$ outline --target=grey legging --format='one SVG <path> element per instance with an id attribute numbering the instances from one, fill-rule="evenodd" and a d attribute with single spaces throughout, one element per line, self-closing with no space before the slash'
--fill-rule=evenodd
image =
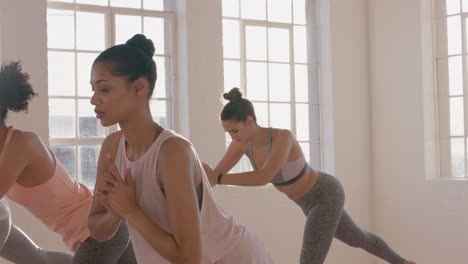
<path id="1" fill-rule="evenodd" d="M 405 260 L 390 248 L 384 240 L 378 236 L 362 229 L 355 224 L 351 218 L 343 208 L 345 197 L 342 186 L 336 178 L 330 175 L 323 173 L 319 173 L 319 177 L 316 183 L 310 192 L 295 202 L 300 206 L 307 217 L 300 260 L 300 264 L 322 264 L 326 257 L 334 237 L 343 242 L 353 247 L 361 248 L 374 255 L 392 264 L 403 264 Z"/>
<path id="2" fill-rule="evenodd" d="M 17 227 L 11 223 L 11 219 L 9 216 L 7 219 L 0 221 L 0 256 L 11 262 L 18 264 L 29 264 L 33 263 L 38 264 L 127 264 L 135 264 L 137 263 L 129 237 L 126 225 L 124 221 L 120 224 L 119 228 L 114 236 L 110 240 L 100 243 L 91 238 L 89 238 L 81 244 L 74 256 L 60 251 L 50 251 L 42 249 L 35 244 L 28 236 Z"/>
<path id="3" fill-rule="evenodd" d="M 82 243 L 75 254 L 72 264 L 137 264 L 136 260 L 125 221 L 121 221 L 121 222 L 115 235 L 109 240 L 100 243 L 90 237 Z"/>
<path id="4" fill-rule="evenodd" d="M 0 222 L 0 256 L 11 262 L 18 264 L 29 264 L 33 263 L 42 264 L 63 264 L 72 263 L 73 256 L 64 252 L 44 250 L 40 248 L 25 234 L 17 227 L 11 223 L 11 218 L 9 217 L 1 221 Z"/>

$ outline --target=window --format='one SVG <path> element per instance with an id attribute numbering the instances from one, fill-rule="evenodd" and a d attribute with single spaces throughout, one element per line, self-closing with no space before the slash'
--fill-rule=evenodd
<path id="1" fill-rule="evenodd" d="M 468 107 L 465 99 L 467 88 L 467 56 L 468 0 L 435 0 L 436 47 L 437 87 L 438 126 L 439 142 L 440 170 L 441 176 L 446 177 L 467 178 L 467 131 L 465 126 Z"/>
<path id="2" fill-rule="evenodd" d="M 225 91 L 229 91 L 232 87 L 240 87 L 244 92 L 247 98 L 253 102 L 259 125 L 283 128 L 291 130 L 296 137 L 308 162 L 316 169 L 321 169 L 320 101 L 318 81 L 311 78 L 318 69 L 317 64 L 317 51 L 312 49 L 313 31 L 309 22 L 315 20 L 313 12 L 306 12 L 308 8 L 305 0 L 223 0 L 222 6 L 223 18 L 224 81 Z M 233 170 L 240 171 L 251 169 L 249 160 L 244 156 Z M 232 138 L 227 135 L 226 140 L 228 146 Z M 314 5 L 316 1 L 307 1 L 309 5 Z M 310 13 L 310 17 L 305 14 Z"/>
<path id="3" fill-rule="evenodd" d="M 174 26 L 174 17 L 171 5 L 173 1 L 165 0 L 64 0 L 60 1 L 49 1 L 47 13 L 48 47 L 49 119 L 51 149 L 73 178 L 93 188 L 95 181 L 97 161 L 102 141 L 108 134 L 117 130 L 117 125 L 107 128 L 102 127 L 95 117 L 94 108 L 90 103 L 92 92 L 89 82 L 92 63 L 99 53 L 111 46 L 123 43 L 137 33 L 143 33 L 154 42 L 156 49 L 155 60 L 158 72 L 158 77 L 154 94 L 150 101 L 150 106 L 155 120 L 164 127 L 171 128 L 172 124 L 171 112 L 172 102 L 171 98 L 173 69 Z"/>

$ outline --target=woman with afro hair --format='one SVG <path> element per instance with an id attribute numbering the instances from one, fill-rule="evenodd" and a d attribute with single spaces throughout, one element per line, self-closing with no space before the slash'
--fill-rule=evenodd
<path id="1" fill-rule="evenodd" d="M 109 241 L 99 243 L 90 237 L 87 218 L 92 204 L 92 194 L 89 189 L 72 178 L 52 152 L 37 135 L 31 132 L 18 130 L 6 124 L 7 115 L 9 111 L 18 112 L 28 110 L 30 100 L 36 95 L 29 82 L 29 75 L 23 72 L 20 62 L 11 62 L 0 67 L 0 216 L 0 256 L 14 263 L 37 264 L 55 263 L 59 264 L 74 263 L 136 263 L 130 242 L 128 232 L 123 221 L 116 233 Z M 76 251 L 75 256 L 64 252 L 42 250 L 30 238 L 11 222 L 10 211 L 5 196 L 22 206 L 45 224 L 48 228 L 61 236 L 63 241 L 72 252 Z"/>

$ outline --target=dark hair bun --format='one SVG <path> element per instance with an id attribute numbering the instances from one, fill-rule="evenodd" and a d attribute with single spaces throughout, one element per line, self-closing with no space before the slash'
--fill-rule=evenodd
<path id="1" fill-rule="evenodd" d="M 139 49 L 144 52 L 143 53 L 152 58 L 154 56 L 155 50 L 154 44 L 152 40 L 145 37 L 147 36 L 140 34 L 136 34 L 130 39 L 125 44 Z"/>
<path id="2" fill-rule="evenodd" d="M 224 99 L 228 100 L 232 102 L 233 101 L 241 101 L 242 99 L 242 93 L 239 88 L 235 87 L 228 92 L 223 94 Z"/>
<path id="3" fill-rule="evenodd" d="M 16 61 L 6 64 L 2 64 L 0 68 L 0 107 L 2 111 L 2 119 L 6 114 L 6 110 L 9 110 L 17 112 L 20 111 L 27 110 L 29 104 L 29 100 L 36 95 L 33 90 L 29 82 L 29 74 L 22 72 L 22 67 L 20 61 Z"/>

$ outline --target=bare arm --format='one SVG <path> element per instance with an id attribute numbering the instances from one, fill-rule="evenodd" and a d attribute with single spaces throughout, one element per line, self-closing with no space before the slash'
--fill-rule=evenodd
<path id="1" fill-rule="evenodd" d="M 224 155 L 213 170 L 217 173 L 226 173 L 230 171 L 239 161 L 242 157 L 247 151 L 248 145 L 239 143 L 234 141 L 232 141 Z"/>
<path id="2" fill-rule="evenodd" d="M 270 182 L 278 172 L 284 165 L 288 158 L 291 149 L 294 144 L 294 139 L 290 131 L 286 130 L 280 130 L 276 136 L 272 146 L 271 154 L 265 162 L 263 167 L 255 171 L 240 173 L 223 174 L 221 181 L 222 184 L 248 186 L 255 186 L 264 185 Z"/>
<path id="3" fill-rule="evenodd" d="M 200 222 L 194 178 L 200 174 L 200 169 L 192 148 L 188 142 L 180 139 L 170 139 L 165 142 L 160 151 L 158 163 L 158 173 L 161 177 L 161 183 L 164 187 L 169 210 L 169 221 L 173 234 L 169 233 L 163 229 L 156 223 L 147 216 L 139 208 L 127 217 L 127 221 L 133 225 L 150 245 L 161 255 L 173 263 L 190 263 L 197 264 L 201 263 L 201 237 Z"/>
<path id="4" fill-rule="evenodd" d="M 92 237 L 96 240 L 101 242 L 109 239 L 114 235 L 117 230 L 121 220 L 121 217 L 110 210 L 98 195 L 94 195 L 89 217 L 88 222 L 88 227 Z M 121 133 L 114 133 L 106 138 L 102 145 L 98 163 L 97 174 L 94 193 L 106 184 L 103 179 L 103 175 L 107 170 L 107 165 L 106 154 L 109 153 L 114 160 Z"/>
<path id="5" fill-rule="evenodd" d="M 164 187 L 166 199 L 168 204 L 168 216 L 171 233 L 167 231 L 145 214 L 138 205 L 135 199 L 135 188 L 132 182 L 131 171 L 127 170 L 124 183 L 118 170 L 112 160 L 108 158 L 110 170 L 104 174 L 104 180 L 110 184 L 99 191 L 97 195 L 101 197 L 113 211 L 125 218 L 143 237 L 154 250 L 172 263 L 201 264 L 201 237 L 200 224 L 194 178 L 200 177 L 201 170 L 190 144 L 182 139 L 170 139 L 162 146 L 158 159 L 157 175 L 145 175 L 145 177 L 154 177 L 155 183 L 158 178 L 160 183 Z"/>
<path id="6" fill-rule="evenodd" d="M 11 140 L 8 145 L 4 147 L 0 155 L 0 199 L 8 192 L 11 187 L 17 180 L 21 173 L 31 161 L 31 155 L 35 152 L 28 151 L 31 145 L 31 141 L 35 139 L 33 136 L 25 135 L 21 135 L 14 132 Z"/>

